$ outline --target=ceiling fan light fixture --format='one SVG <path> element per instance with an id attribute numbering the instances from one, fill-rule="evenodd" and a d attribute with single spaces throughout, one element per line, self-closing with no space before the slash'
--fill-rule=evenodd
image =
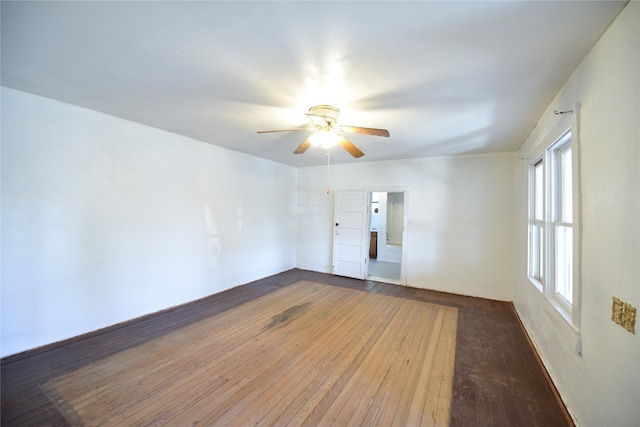
<path id="1" fill-rule="evenodd" d="M 321 131 L 313 134 L 309 136 L 309 141 L 313 147 L 329 148 L 339 144 L 340 136 L 333 132 Z"/>
<path id="2" fill-rule="evenodd" d="M 291 131 L 310 131 L 315 132 L 310 135 L 294 150 L 293 154 L 303 154 L 310 146 L 319 147 L 327 149 L 336 145 L 339 145 L 355 158 L 364 157 L 364 153 L 347 139 L 341 135 L 342 132 L 361 133 L 359 134 L 389 137 L 389 131 L 385 129 L 370 128 L 357 126 L 339 126 L 337 122 L 340 111 L 338 108 L 327 105 L 317 105 L 310 108 L 306 114 L 311 122 L 309 127 L 301 128 L 297 128 L 262 131 L 258 131 L 258 133 L 288 132 Z"/>

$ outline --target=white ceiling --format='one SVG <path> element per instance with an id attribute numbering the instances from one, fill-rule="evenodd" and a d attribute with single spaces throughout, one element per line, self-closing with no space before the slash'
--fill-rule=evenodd
<path id="1" fill-rule="evenodd" d="M 331 150 L 331 163 L 361 162 L 427 156 L 516 150 L 532 130 L 543 110 L 627 2 L 605 1 L 538 1 L 308 2 L 218 2 L 144 2 L 2 2 L 2 85 L 68 102 L 227 148 L 294 166 L 326 164 L 326 152 L 312 147 L 303 156 L 291 153 L 306 136 L 303 132 L 259 134 L 255 131 L 307 125 L 305 113 L 312 104 L 332 104 L 341 109 L 340 124 L 384 128 L 391 132 L 390 138 L 349 134 L 348 138 L 367 154 L 357 160 L 339 148 Z"/>

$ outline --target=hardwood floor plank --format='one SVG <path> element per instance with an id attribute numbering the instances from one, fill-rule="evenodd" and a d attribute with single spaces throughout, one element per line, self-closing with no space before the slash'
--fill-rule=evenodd
<path id="1" fill-rule="evenodd" d="M 422 368 L 419 375 L 417 385 L 409 408 L 406 425 L 421 425 L 424 409 L 424 404 L 427 398 L 427 392 L 433 368 L 435 362 L 438 338 L 442 330 L 445 314 L 442 310 L 439 310 L 435 319 L 433 335 L 429 341 L 424 360 L 422 364 Z"/>
<path id="2" fill-rule="evenodd" d="M 400 307 L 400 301 L 394 301 L 388 306 L 386 305 L 380 316 L 370 323 L 366 334 L 357 339 L 351 341 L 347 352 L 339 359 L 337 364 L 326 379 L 316 394 L 316 398 L 307 402 L 298 414 L 291 421 L 290 425 L 319 425 L 327 410 L 333 403 L 353 374 L 385 328 Z"/>
<path id="3" fill-rule="evenodd" d="M 509 303 L 357 280 L 301 270 L 291 270 L 181 306 L 76 338 L 1 360 L 2 426 L 67 426 L 88 416 L 99 420 L 99 425 L 132 425 L 144 419 L 143 424 L 178 425 L 219 423 L 250 425 L 319 425 L 331 421 L 368 425 L 410 425 L 410 419 L 429 426 L 449 423 L 453 426 L 572 425 L 546 379 Z M 433 324 L 438 314 L 421 312 L 411 304 L 437 303 L 441 309 L 457 310 L 456 338 L 432 344 L 439 332 L 445 337 L 452 327 L 444 318 L 435 330 L 424 325 Z M 454 368 L 453 381 L 448 388 L 437 371 Z M 71 376 L 85 381 L 84 385 L 69 387 Z M 295 286 L 301 279 L 315 284 L 307 288 Z M 128 393 L 136 398 L 114 396 L 113 391 Z M 56 406 L 42 391 L 47 389 Z M 66 404 L 68 419 L 61 417 Z M 200 349 L 191 346 L 200 341 Z M 91 366 L 105 368 L 91 371 Z"/>
<path id="4" fill-rule="evenodd" d="M 357 352 L 376 330 L 378 326 L 368 319 L 380 319 L 384 312 L 383 301 L 378 299 L 364 305 L 366 310 L 348 310 L 348 314 L 343 321 L 354 325 L 353 329 L 349 330 L 342 328 L 342 333 L 338 335 L 330 334 L 331 338 L 325 342 L 320 343 L 322 347 L 327 347 L 327 354 L 320 364 L 313 364 L 307 376 L 309 381 L 302 385 L 302 390 L 293 387 L 284 398 L 286 407 L 277 418 L 273 418 L 273 424 L 268 416 L 260 420 L 260 425 L 301 425 L 306 419 L 319 401 L 324 398 L 326 391 L 330 389 L 333 383 L 331 378 L 338 378 L 341 374 L 348 361 L 352 360 Z M 330 365 L 334 366 L 331 370 L 326 368 Z M 274 412 L 275 407 L 270 412 Z M 370 299 L 365 296 L 362 298 Z"/>
<path id="5" fill-rule="evenodd" d="M 388 375 L 394 355 L 394 348 L 400 345 L 406 339 L 411 321 L 409 315 L 415 313 L 406 307 L 404 301 L 390 322 L 386 325 L 385 329 L 345 386 L 325 415 L 323 419 L 327 419 L 331 423 L 339 425 L 346 425 L 361 424 L 373 402 L 374 397 L 384 379 Z M 380 367 L 388 367 L 381 371 Z"/>
<path id="6" fill-rule="evenodd" d="M 246 416 L 250 416 L 252 411 L 251 412 L 251 408 L 248 409 L 250 410 L 246 413 L 239 413 L 240 416 L 237 419 L 244 420 Z M 217 422 L 219 421 L 223 424 L 227 423 L 227 422 L 231 421 L 231 419 L 236 419 L 236 417 L 234 416 L 230 419 L 225 418 L 221 419 L 215 421 Z M 280 378 L 273 378 L 273 379 L 272 383 L 276 383 L 280 385 Z M 331 334 L 328 334 L 324 335 L 325 339 L 332 339 L 333 336 Z M 344 307 L 340 307 L 341 310 L 344 310 Z"/>
<path id="7" fill-rule="evenodd" d="M 334 323 L 331 327 L 327 327 L 327 318 L 322 315 L 330 306 L 339 306 L 343 312 L 346 308 L 341 303 L 350 297 L 341 296 L 333 302 L 323 299 L 322 304 L 316 305 L 315 320 L 302 319 L 286 331 L 287 341 L 283 343 L 281 357 L 269 364 L 269 369 L 243 388 L 242 401 L 238 401 L 220 416 L 209 415 L 202 419 L 202 423 L 213 422 L 220 425 L 227 425 L 235 420 L 246 422 L 253 417 L 261 414 L 260 409 L 266 410 L 279 405 L 279 400 L 270 398 L 280 389 L 288 389 L 290 381 L 299 381 L 309 368 L 308 360 L 309 352 L 314 353 L 320 351 L 318 342 L 338 329 L 343 328 L 344 324 L 341 319 L 331 316 Z M 294 378 L 294 374 L 301 375 Z M 300 327 L 297 331 L 294 326 Z M 272 387 L 275 383 L 278 387 Z M 300 365 L 296 370 L 296 365 Z"/>
<path id="8" fill-rule="evenodd" d="M 455 311 L 455 317 L 452 315 L 446 316 L 443 321 L 443 325 L 442 334 L 438 343 L 438 349 L 435 362 L 435 368 L 433 371 L 427 392 L 425 407 L 423 413 L 422 424 L 443 426 L 448 424 L 450 416 L 450 410 L 453 376 L 448 374 L 454 370 L 455 352 L 455 331 L 457 327 L 457 310 L 450 308 L 441 308 L 445 312 Z"/>
<path id="9" fill-rule="evenodd" d="M 238 322 L 236 328 L 229 328 L 229 323 L 246 318 L 246 312 L 228 312 L 229 321 L 222 322 L 216 330 L 215 326 L 220 319 L 214 317 L 189 328 L 186 334 L 184 330 L 177 331 L 161 339 L 160 343 L 151 342 L 151 352 L 140 352 L 135 348 L 104 362 L 102 372 L 106 373 L 107 383 L 92 389 L 92 379 L 86 382 L 88 391 L 77 401 L 81 409 L 90 406 L 102 408 L 107 407 L 115 407 L 108 415 L 108 419 L 100 420 L 101 425 L 112 423 L 117 426 L 121 421 L 120 416 L 126 417 L 140 411 L 140 407 L 145 408 L 147 399 L 158 400 L 183 386 L 192 391 L 194 384 L 190 382 L 194 376 L 203 379 L 207 368 L 206 361 L 214 359 L 226 351 L 225 342 L 236 343 L 237 335 L 243 333 L 258 334 L 260 330 L 271 319 L 257 316 L 250 322 Z M 211 334 L 217 337 L 223 336 L 225 340 L 221 342 L 216 340 L 201 350 L 209 355 L 202 360 L 200 354 L 190 354 L 193 350 L 189 343 L 207 334 L 210 327 L 214 327 Z M 136 400 L 111 401 L 111 396 L 104 392 L 111 387 L 124 388 L 138 388 L 147 392 L 137 393 Z M 293 294 L 283 293 L 280 298 L 274 295 L 255 303 L 264 305 L 268 310 L 277 311 L 281 304 L 291 303 L 298 300 Z M 130 376 L 130 372 L 139 370 L 142 366 L 149 374 L 142 379 Z M 84 369 L 69 378 L 74 381 L 86 374 Z M 110 376 L 111 364 L 119 366 L 114 376 Z M 241 353 L 244 347 L 234 348 L 234 353 Z M 312 289 L 305 289 L 306 295 L 313 296 Z M 76 399 L 75 387 L 69 399 Z M 182 369 L 186 365 L 192 366 L 191 370 Z M 167 408 L 158 408 L 159 413 Z M 66 385 L 62 381 L 57 387 Z M 276 340 L 269 345 L 277 345 Z M 177 352 L 173 348 L 181 348 Z"/>
<path id="10" fill-rule="evenodd" d="M 191 334 L 186 334 L 179 332 L 174 332 L 161 340 L 162 348 L 152 346 L 151 351 L 143 353 L 131 349 L 124 353 L 126 357 L 117 356 L 113 358 L 112 363 L 103 364 L 104 368 L 99 371 L 91 370 L 92 375 L 101 377 L 99 378 L 88 376 L 85 382 L 87 389 L 75 388 L 69 398 L 74 399 L 81 404 L 85 402 L 90 405 L 111 405 L 117 407 L 110 415 L 113 420 L 117 420 L 118 415 L 129 410 L 129 406 L 136 402 L 105 402 L 100 400 L 105 396 L 105 390 L 115 387 L 132 387 L 139 379 L 130 377 L 129 373 L 142 367 L 154 371 L 164 371 L 177 359 L 184 359 L 190 350 L 189 346 L 185 346 L 195 337 L 202 333 L 201 329 L 207 327 L 206 323 L 195 329 L 190 329 Z M 171 376 L 160 375 L 156 377 L 160 382 L 154 386 L 155 390 L 162 390 L 172 386 L 173 382 Z M 76 381 L 78 376 L 88 375 L 83 371 L 78 371 L 76 375 L 67 377 L 67 382 Z M 66 384 L 60 380 L 56 386 L 62 387 Z M 82 395 L 85 399 L 76 399 L 76 395 Z M 139 400 L 143 401 L 146 396 L 142 395 Z M 219 334 L 224 333 L 219 330 L 213 332 Z M 222 330 L 228 325 L 221 324 Z"/>
<path id="11" fill-rule="evenodd" d="M 362 323 L 370 310 L 355 310 L 360 304 L 364 295 L 353 294 L 349 300 L 342 300 L 340 304 L 341 310 L 329 319 L 320 327 L 325 331 L 322 339 L 315 340 L 311 343 L 298 346 L 300 352 L 299 357 L 292 361 L 291 365 L 281 379 L 277 380 L 281 387 L 271 387 L 268 394 L 261 395 L 261 400 L 265 398 L 265 404 L 261 407 L 255 403 L 244 410 L 248 424 L 272 425 L 278 420 L 278 424 L 284 424 L 283 415 L 288 410 L 295 410 L 295 403 L 299 401 L 305 401 L 304 394 L 317 382 L 318 378 L 336 359 L 345 345 L 345 340 L 352 338 L 352 332 L 343 325 Z"/>
<path id="12" fill-rule="evenodd" d="M 394 396 L 400 396 L 402 387 L 410 381 L 408 375 L 409 369 L 418 350 L 419 343 L 421 340 L 422 334 L 416 332 L 422 329 L 422 325 L 429 324 L 425 322 L 429 315 L 436 310 L 420 310 L 413 306 L 414 310 L 409 313 L 408 317 L 411 321 L 408 326 L 408 330 L 402 343 L 395 351 L 393 358 L 394 362 L 384 380 L 374 397 L 373 401 L 363 420 L 363 425 L 378 425 L 385 409 L 389 408 L 388 414 L 394 415 L 397 407 L 397 398 L 394 402 Z M 386 421 L 382 421 L 380 425 L 391 425 L 391 420 Z"/>
<path id="13" fill-rule="evenodd" d="M 269 353 L 273 358 L 282 353 L 278 350 L 285 347 L 289 337 L 286 329 L 276 331 L 267 338 L 262 336 L 265 327 L 274 322 L 269 316 L 265 317 L 258 318 L 253 329 L 249 331 L 249 338 L 238 344 L 237 339 L 232 339 L 229 344 L 221 349 L 222 354 L 213 356 L 219 360 L 212 364 L 205 364 L 206 369 L 191 373 L 179 386 L 177 390 L 186 396 L 188 401 L 171 413 L 167 413 L 167 408 L 161 405 L 155 405 L 156 413 L 158 417 L 155 421 L 183 423 L 182 417 L 186 414 L 193 420 L 205 419 L 214 406 L 220 412 L 233 402 L 238 401 L 245 397 L 245 393 L 258 379 L 264 378 L 265 362 L 260 357 Z M 278 307 L 274 309 L 269 305 L 263 305 L 261 300 L 259 309 L 268 312 L 277 312 L 289 304 L 296 304 L 300 299 L 282 300 L 277 295 L 272 295 Z M 258 307 L 249 306 L 242 317 L 250 313 L 256 316 Z M 161 401 L 163 396 L 177 393 L 175 388 L 160 396 L 154 396 L 155 401 Z M 300 321 L 309 321 L 310 312 L 306 312 L 300 316 Z M 214 400 L 206 398 L 215 392 L 218 397 Z M 313 293 L 309 293 L 304 296 L 312 299 L 318 290 Z M 282 318 L 282 323 L 286 325 L 286 320 Z M 214 377 L 216 381 L 209 380 Z"/>
<path id="14" fill-rule="evenodd" d="M 412 395 L 414 394 L 417 386 L 417 382 L 428 344 L 433 332 L 433 328 L 426 328 L 422 325 L 433 325 L 437 317 L 437 310 L 431 310 L 426 312 L 422 312 L 420 317 L 416 319 L 416 327 L 412 343 L 403 361 L 400 372 L 390 392 L 390 396 L 383 407 L 378 420 L 371 420 L 378 425 L 392 426 L 393 425 L 404 425 L 408 414 Z"/>

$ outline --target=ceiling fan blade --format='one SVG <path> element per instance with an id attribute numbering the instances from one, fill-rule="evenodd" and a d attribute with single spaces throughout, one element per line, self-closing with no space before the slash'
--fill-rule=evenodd
<path id="1" fill-rule="evenodd" d="M 364 153 L 353 144 L 345 138 L 341 136 L 340 135 L 339 145 L 341 146 L 354 157 L 357 158 L 364 156 Z"/>
<path id="2" fill-rule="evenodd" d="M 304 153 L 311 144 L 309 140 L 309 138 L 307 138 L 298 146 L 294 152 L 294 154 L 300 154 Z"/>
<path id="3" fill-rule="evenodd" d="M 380 136 L 385 137 L 389 137 L 390 135 L 388 130 L 384 129 L 371 128 L 352 126 L 342 126 L 341 124 L 340 129 L 345 132 L 358 133 L 368 135 Z"/>
<path id="4" fill-rule="evenodd" d="M 256 132 L 260 134 L 265 133 L 287 132 L 294 131 L 309 131 L 314 129 L 304 128 L 290 128 L 290 129 L 270 130 L 260 131 L 258 131 Z"/>

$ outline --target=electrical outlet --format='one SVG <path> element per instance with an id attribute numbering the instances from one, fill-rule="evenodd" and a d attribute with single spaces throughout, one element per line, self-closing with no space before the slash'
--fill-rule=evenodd
<path id="1" fill-rule="evenodd" d="M 616 297 L 613 297 L 612 313 L 611 320 L 615 323 L 621 326 L 630 332 L 635 334 L 635 328 L 636 308 L 630 304 L 621 300 Z"/>

